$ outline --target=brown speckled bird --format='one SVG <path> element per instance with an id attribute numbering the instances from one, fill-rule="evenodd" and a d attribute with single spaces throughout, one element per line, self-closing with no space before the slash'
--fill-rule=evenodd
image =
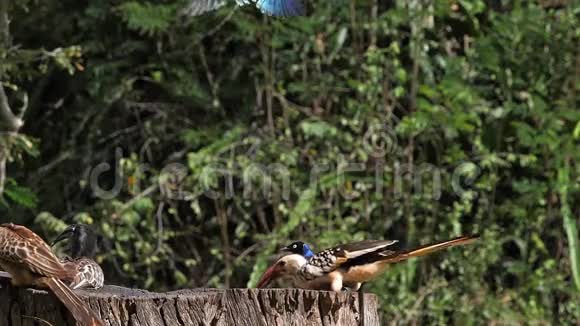
<path id="1" fill-rule="evenodd" d="M 63 257 L 60 261 L 69 269 L 74 269 L 76 272 L 74 279 L 69 285 L 74 289 L 85 288 L 98 289 L 104 286 L 104 274 L 102 269 L 94 259 L 97 249 L 97 238 L 91 227 L 85 224 L 73 224 L 66 228 L 53 242 L 53 246 L 60 241 L 69 240 L 69 245 L 70 257 Z"/>
<path id="2" fill-rule="evenodd" d="M 26 227 L 10 223 L 0 225 L 0 267 L 12 275 L 12 285 L 17 286 L 30 286 L 43 289 L 50 289 L 72 314 L 76 321 L 82 325 L 91 326 L 95 325 L 100 326 L 105 324 L 90 309 L 63 281 L 70 281 L 74 276 L 74 271 L 66 268 L 58 259 L 44 240 Z"/>

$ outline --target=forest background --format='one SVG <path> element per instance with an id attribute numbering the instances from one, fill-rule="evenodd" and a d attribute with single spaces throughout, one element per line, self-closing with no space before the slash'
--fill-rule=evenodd
<path id="1" fill-rule="evenodd" d="M 146 1 L 0 0 L 0 149 L 1 221 L 28 225 L 49 240 L 71 222 L 91 223 L 102 236 L 99 256 L 109 283 L 161 291 L 187 287 L 253 287 L 278 247 L 298 238 L 319 248 L 362 239 L 397 239 L 409 246 L 445 239 L 465 233 L 479 233 L 482 239 L 475 245 L 396 265 L 365 289 L 379 295 L 384 321 L 395 324 L 520 324 L 531 321 L 541 324 L 571 324 L 580 321 L 580 248 L 577 227 L 580 210 L 580 113 L 578 97 L 580 82 L 580 5 L 575 1 L 472 0 L 412 1 L 353 0 L 309 1 L 307 17 L 280 19 L 263 16 L 254 8 L 229 6 L 201 17 L 184 15 L 185 1 Z"/>

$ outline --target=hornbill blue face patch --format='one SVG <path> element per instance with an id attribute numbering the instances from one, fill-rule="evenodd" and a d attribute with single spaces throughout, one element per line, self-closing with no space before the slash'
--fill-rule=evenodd
<path id="1" fill-rule="evenodd" d="M 313 258 L 314 254 L 308 244 L 305 243 L 301 241 L 296 241 L 285 247 L 280 250 L 292 253 L 301 255 L 308 259 Z"/>

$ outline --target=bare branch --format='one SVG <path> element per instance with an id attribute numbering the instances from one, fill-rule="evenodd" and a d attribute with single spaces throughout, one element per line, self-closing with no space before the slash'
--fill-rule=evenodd
<path id="1" fill-rule="evenodd" d="M 7 152 L 6 154 L 7 148 L 4 147 L 6 146 L 0 145 L 0 196 L 3 194 L 6 176 L 6 170 Z"/>
<path id="2" fill-rule="evenodd" d="M 17 133 L 23 124 L 21 117 L 15 115 L 10 107 L 8 99 L 1 81 L 3 77 L 3 67 L 0 66 L 0 150 L 0 197 L 3 193 L 6 177 L 6 165 L 9 155 L 11 144 L 10 134 Z M 9 4 L 9 0 L 0 0 L 0 59 L 4 59 L 7 52 L 11 45 L 10 33 L 9 26 L 10 22 L 8 14 Z M 24 114 L 27 106 L 27 97 L 25 97 L 23 109 L 20 113 Z"/>
<path id="3" fill-rule="evenodd" d="M 37 317 L 25 315 L 22 315 L 23 318 L 30 319 L 37 321 L 40 323 L 51 326 L 55 326 L 54 325 L 47 321 L 43 319 Z"/>
<path id="4" fill-rule="evenodd" d="M 10 21 L 8 15 L 9 0 L 0 0 L 0 48 L 8 49 L 11 45 L 11 41 L 10 37 L 9 28 Z"/>
<path id="5" fill-rule="evenodd" d="M 29 106 L 29 98 L 27 93 L 25 92 L 23 92 L 22 99 L 22 104 L 17 112 L 16 114 L 17 118 L 21 120 L 23 124 L 24 113 L 25 114 Z"/>
<path id="6" fill-rule="evenodd" d="M 2 83 L 0 83 L 0 130 L 7 132 L 16 132 L 22 127 L 23 123 L 22 119 L 15 115 L 11 109 L 8 100 L 8 98 L 4 90 Z"/>

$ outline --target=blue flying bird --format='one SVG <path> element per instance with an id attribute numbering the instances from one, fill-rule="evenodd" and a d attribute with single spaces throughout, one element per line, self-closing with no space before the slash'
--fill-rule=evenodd
<path id="1" fill-rule="evenodd" d="M 238 6 L 243 6 L 252 4 L 258 8 L 263 13 L 270 16 L 286 17 L 289 16 L 299 16 L 304 14 L 304 6 L 301 0 L 234 0 Z M 209 11 L 215 10 L 223 6 L 229 2 L 229 0 L 190 0 L 190 4 L 186 11 L 190 15 L 195 16 L 203 14 Z"/>

